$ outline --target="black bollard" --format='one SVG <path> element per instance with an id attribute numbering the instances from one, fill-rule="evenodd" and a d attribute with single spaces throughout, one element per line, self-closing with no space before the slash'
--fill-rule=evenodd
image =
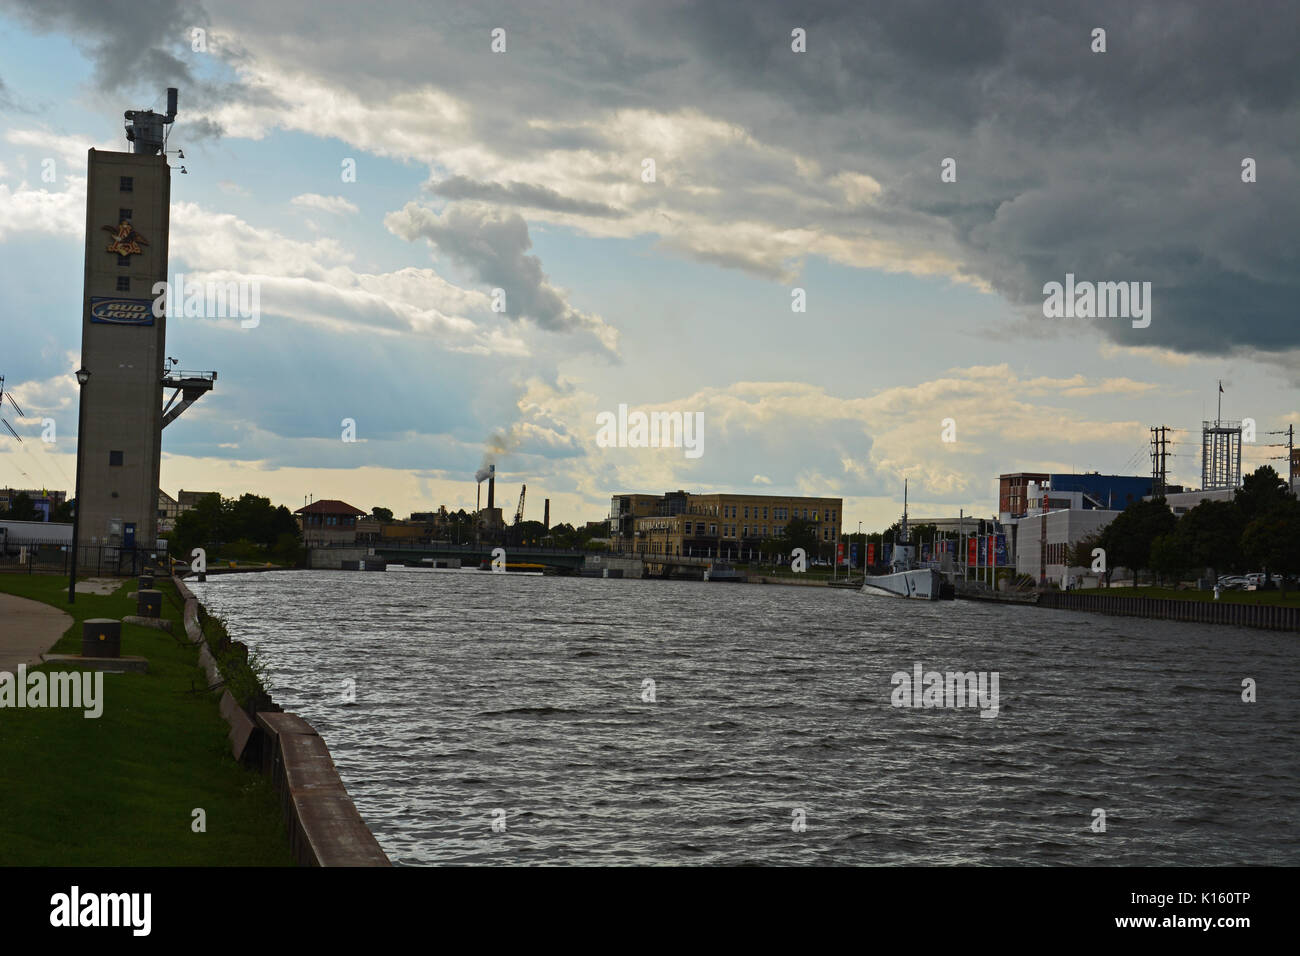
<path id="1" fill-rule="evenodd" d="M 149 618 L 160 618 L 162 598 L 161 592 L 157 590 L 140 590 L 137 595 L 137 612 L 139 616 Z"/>
<path id="2" fill-rule="evenodd" d="M 82 656 L 94 658 L 120 658 L 121 636 L 121 622 L 113 619 L 88 619 L 83 622 Z"/>

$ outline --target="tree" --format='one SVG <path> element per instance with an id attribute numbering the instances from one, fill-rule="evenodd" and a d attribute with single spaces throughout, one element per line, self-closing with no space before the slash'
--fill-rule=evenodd
<path id="1" fill-rule="evenodd" d="M 20 492 L 10 500 L 8 520 L 19 521 L 33 521 L 38 520 L 39 514 L 31 498 L 24 492 Z"/>
<path id="2" fill-rule="evenodd" d="M 1179 542 L 1177 532 L 1156 537 L 1151 544 L 1150 558 L 1151 568 L 1156 572 L 1158 584 L 1164 577 L 1172 577 L 1176 583 L 1188 566 L 1187 554 Z"/>
<path id="3" fill-rule="evenodd" d="M 1233 502 L 1205 500 L 1180 517 L 1175 535 L 1178 545 L 1182 548 L 1191 567 L 1210 568 L 1212 579 L 1216 580 L 1220 569 L 1230 570 L 1240 566 L 1240 540 L 1244 525 L 1240 509 Z"/>
<path id="4" fill-rule="evenodd" d="M 223 512 L 226 517 L 226 525 L 229 537 L 239 540 L 245 540 L 269 546 L 276 540 L 270 533 L 271 518 L 274 512 L 269 499 L 250 493 L 245 493 L 236 500 L 226 499 L 223 503 Z"/>
<path id="5" fill-rule="evenodd" d="M 1067 557 L 1069 566 L 1091 569 L 1094 561 L 1093 550 L 1102 547 L 1101 541 L 1102 535 L 1099 531 L 1094 533 L 1075 542 L 1069 549 Z M 1109 563 L 1107 563 L 1105 574 L 1109 582 Z"/>
<path id="6" fill-rule="evenodd" d="M 299 557 L 301 533 L 294 515 L 284 506 L 272 507 L 270 499 L 246 492 L 237 499 L 223 498 L 216 494 L 206 496 L 198 501 L 193 509 L 182 513 L 177 517 L 170 539 L 172 550 L 180 556 L 187 556 L 197 547 L 211 548 L 229 544 L 232 557 L 253 557 L 260 553 L 269 553 L 289 563 L 296 563 Z"/>
<path id="7" fill-rule="evenodd" d="M 75 499 L 71 500 L 66 500 L 57 507 L 52 514 L 50 519 L 52 522 L 71 523 L 74 517 L 74 507 Z"/>
<path id="8" fill-rule="evenodd" d="M 1267 573 L 1277 572 L 1282 575 L 1282 589 L 1285 594 L 1286 576 L 1300 572 L 1300 504 L 1292 496 L 1267 514 L 1252 521 L 1246 526 L 1241 538 L 1241 548 L 1247 558 Z"/>
<path id="9" fill-rule="evenodd" d="M 1243 517 L 1243 524 L 1247 524 L 1270 513 L 1276 507 L 1295 497 L 1290 490 L 1286 481 L 1280 477 L 1271 466 L 1263 465 L 1252 474 L 1245 477 L 1241 486 L 1234 495 L 1234 500 Z"/>
<path id="10" fill-rule="evenodd" d="M 1162 496 L 1153 500 L 1137 501 L 1130 505 L 1105 527 L 1101 535 L 1102 545 L 1106 552 L 1108 571 L 1112 565 L 1125 567 L 1134 572 L 1135 584 L 1138 571 L 1151 568 L 1151 544 L 1157 537 L 1173 533 L 1178 522 Z"/>
<path id="11" fill-rule="evenodd" d="M 812 522 L 799 518 L 792 518 L 785 526 L 784 532 L 780 542 L 780 547 L 783 552 L 789 553 L 795 548 L 803 548 L 810 557 L 818 552 L 818 541 L 816 527 Z"/>
<path id="12" fill-rule="evenodd" d="M 394 517 L 392 510 L 387 508 L 377 506 L 372 508 L 371 515 L 382 523 L 388 523 L 393 521 Z"/>

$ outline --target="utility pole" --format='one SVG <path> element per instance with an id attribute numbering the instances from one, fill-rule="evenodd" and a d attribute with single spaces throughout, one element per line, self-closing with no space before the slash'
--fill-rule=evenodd
<path id="1" fill-rule="evenodd" d="M 1270 435 L 1287 435 L 1287 441 L 1285 445 L 1287 452 L 1285 458 L 1286 464 L 1285 477 L 1289 489 L 1294 490 L 1294 481 L 1300 473 L 1295 467 L 1294 425 L 1289 425 L 1285 431 L 1272 431 L 1264 433 Z M 1271 443 L 1263 447 L 1278 448 L 1283 447 L 1282 443 Z M 1273 456 L 1268 460 L 1277 460 L 1284 456 Z"/>
<path id="2" fill-rule="evenodd" d="M 1161 425 L 1151 427 L 1152 493 L 1153 497 L 1164 497 L 1167 483 L 1167 447 L 1168 443 L 1167 434 L 1169 430 L 1168 426 Z"/>

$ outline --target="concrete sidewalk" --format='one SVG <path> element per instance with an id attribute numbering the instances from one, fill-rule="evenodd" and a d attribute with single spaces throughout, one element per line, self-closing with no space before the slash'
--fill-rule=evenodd
<path id="1" fill-rule="evenodd" d="M 49 605 L 0 592 L 0 671 L 15 673 L 19 664 L 39 664 L 41 654 L 49 650 L 73 622 L 71 615 Z"/>

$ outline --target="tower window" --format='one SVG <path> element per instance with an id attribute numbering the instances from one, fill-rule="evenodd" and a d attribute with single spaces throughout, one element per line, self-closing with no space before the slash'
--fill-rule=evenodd
<path id="1" fill-rule="evenodd" d="M 110 450 L 110 457 L 109 466 L 122 466 L 123 462 L 123 452 L 119 450 Z"/>
<path id="2" fill-rule="evenodd" d="M 122 176 L 120 179 L 120 192 L 133 192 L 133 177 L 129 176 Z"/>
<path id="3" fill-rule="evenodd" d="M 130 279 L 126 276 L 118 276 L 116 282 L 116 290 L 124 292 L 130 291 Z"/>
<path id="4" fill-rule="evenodd" d="M 133 217 L 133 210 L 129 208 L 119 208 L 118 218 L 119 222 L 124 220 L 129 222 Z"/>
<path id="5" fill-rule="evenodd" d="M 122 255 L 118 255 L 117 260 L 118 267 L 129 267 L 131 263 L 130 260 L 130 256 Z"/>

